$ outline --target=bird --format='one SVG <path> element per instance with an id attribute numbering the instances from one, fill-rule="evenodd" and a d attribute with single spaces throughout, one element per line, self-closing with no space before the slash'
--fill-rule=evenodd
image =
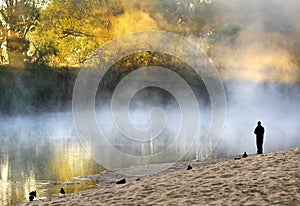
<path id="1" fill-rule="evenodd" d="M 30 201 L 33 201 L 34 197 L 33 195 L 30 195 L 29 198 Z"/>
<path id="2" fill-rule="evenodd" d="M 182 18 L 179 18 L 176 24 L 177 25 L 181 24 L 183 22 Z"/>
<path id="3" fill-rule="evenodd" d="M 188 165 L 187 170 L 192 170 L 192 166 L 190 165 Z"/>
<path id="4" fill-rule="evenodd" d="M 244 158 L 248 157 L 247 153 L 245 151 L 244 154 L 241 156 Z"/>
<path id="5" fill-rule="evenodd" d="M 65 192 L 63 188 L 60 189 L 60 194 L 65 194 Z"/>
<path id="6" fill-rule="evenodd" d="M 122 179 L 116 182 L 116 184 L 125 184 L 126 183 L 126 179 L 124 179 L 126 178 Z"/>
<path id="7" fill-rule="evenodd" d="M 31 196 L 36 197 L 36 191 L 32 191 L 28 194 Z"/>

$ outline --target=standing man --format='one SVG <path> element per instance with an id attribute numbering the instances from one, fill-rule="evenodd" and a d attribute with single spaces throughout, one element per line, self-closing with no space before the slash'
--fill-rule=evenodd
<path id="1" fill-rule="evenodd" d="M 261 126 L 261 122 L 259 120 L 257 123 L 257 126 L 254 131 L 254 134 L 256 134 L 256 140 L 257 150 L 257 154 L 262 154 L 263 152 L 263 145 L 264 133 L 265 131 L 263 126 Z"/>

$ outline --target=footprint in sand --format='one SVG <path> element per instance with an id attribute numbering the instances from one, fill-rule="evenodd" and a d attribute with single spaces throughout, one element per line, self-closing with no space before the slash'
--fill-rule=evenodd
<path id="1" fill-rule="evenodd" d="M 217 177 L 215 176 L 208 176 L 204 178 L 208 179 L 213 179 Z"/>
<path id="2" fill-rule="evenodd" d="M 233 176 L 232 174 L 225 174 L 220 176 L 222 178 L 229 178 Z"/>

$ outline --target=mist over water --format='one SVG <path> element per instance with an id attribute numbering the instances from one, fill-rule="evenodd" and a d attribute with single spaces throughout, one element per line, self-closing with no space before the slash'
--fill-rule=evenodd
<path id="1" fill-rule="evenodd" d="M 271 152 L 295 147 L 300 145 L 300 123 L 299 125 L 300 117 L 299 113 L 300 109 L 300 86 L 290 84 L 266 82 L 261 83 L 246 81 L 238 81 L 225 79 L 224 84 L 227 98 L 226 115 L 223 132 L 219 141 L 215 137 L 213 140 L 218 142 L 212 156 L 229 155 L 238 155 L 245 151 L 250 154 L 256 154 L 256 138 L 253 132 L 257 125 L 257 121 L 261 121 L 266 130 L 264 144 L 264 152 Z M 151 97 L 151 91 L 145 90 L 136 95 L 129 107 L 128 112 L 132 125 L 141 130 L 151 127 L 149 115 L 152 108 L 159 107 L 165 112 L 167 124 L 162 133 L 163 138 L 157 139 L 155 152 L 166 147 L 177 137 L 181 122 L 180 109 L 173 98 L 172 102 L 165 96 L 154 95 L 147 101 L 140 100 L 138 96 L 144 97 L 143 93 L 148 93 Z M 211 124 L 211 109 L 208 105 L 199 106 L 200 112 L 200 132 L 199 139 L 194 144 L 198 152 L 204 153 L 203 158 L 207 157 L 205 154 L 207 148 L 212 147 L 205 139 Z M 121 142 L 124 137 L 119 133 L 117 128 L 112 119 L 110 121 L 108 108 L 103 110 L 99 110 L 98 117 L 105 119 L 107 125 L 103 125 L 102 129 L 107 137 L 111 138 L 113 145 Z M 139 155 L 143 153 L 140 150 L 140 143 L 129 140 L 127 143 L 136 148 L 139 152 L 131 154 Z M 167 103 L 160 103 L 156 98 L 160 98 Z M 192 152 L 191 158 L 200 158 Z M 193 144 L 190 142 L 185 142 L 185 144 Z M 189 131 L 185 135 L 189 136 Z M 150 150 L 146 154 L 150 155 Z"/>
<path id="2" fill-rule="evenodd" d="M 228 79 L 224 78 L 224 83 L 227 101 L 226 110 L 226 118 L 223 133 L 212 154 L 207 150 L 211 149 L 211 142 L 205 140 L 211 121 L 211 109 L 207 100 L 207 93 L 203 93 L 202 90 L 194 90 L 199 101 L 200 121 L 200 132 L 197 140 L 192 143 L 189 131 L 185 131 L 186 140 L 178 143 L 173 151 L 168 154 L 164 158 L 137 162 L 137 164 L 149 164 L 170 161 L 170 157 L 176 153 L 185 154 L 188 145 L 192 145 L 191 149 L 184 158 L 188 159 L 203 158 L 228 155 L 239 155 L 245 151 L 249 154 L 256 154 L 255 137 L 253 132 L 258 120 L 262 121 L 265 131 L 264 152 L 271 152 L 295 147 L 300 145 L 299 133 L 300 129 L 300 86 L 297 84 L 273 82 L 257 82 Z M 63 113 L 50 113 L 38 115 L 4 116 L 0 117 L 0 138 L 1 142 L 0 153 L 1 185 L 5 184 L 0 191 L 0 195 L 5 202 L 14 202 L 7 193 L 17 196 L 21 194 L 17 201 L 25 201 L 29 191 L 38 188 L 43 195 L 49 192 L 49 181 L 43 180 L 60 181 L 66 181 L 75 176 L 99 172 L 99 166 L 82 147 L 74 128 L 71 111 Z M 151 122 L 149 118 L 149 114 L 153 108 L 159 107 L 164 111 L 166 119 L 166 125 L 160 137 L 144 144 L 139 141 L 134 141 L 123 136 L 118 132 L 109 112 L 109 109 L 101 104 L 96 107 L 96 115 L 99 120 L 99 125 L 109 139 L 110 144 L 126 154 L 137 156 L 147 156 L 165 150 L 176 138 L 180 129 L 181 119 L 180 108 L 172 94 L 157 88 L 148 88 L 140 91 L 133 97 L 128 108 L 128 113 L 132 125 L 141 130 L 151 127 Z M 103 157 L 113 164 L 115 155 Z M 117 167 L 130 166 L 124 161 L 124 165 L 117 165 Z M 75 187 L 71 191 L 78 191 L 81 189 Z M 55 189 L 48 196 L 55 194 Z M 42 186 L 46 181 L 47 187 Z M 88 141 L 85 145 L 92 145 Z M 191 109 L 188 113 L 194 113 Z M 194 122 L 186 122 L 192 125 Z M 203 96 L 205 100 L 201 102 Z"/>
<path id="3" fill-rule="evenodd" d="M 138 8 L 139 1 L 131 1 L 125 6 L 125 13 L 113 19 L 112 30 L 114 36 L 144 29 L 167 29 L 175 31 L 196 42 L 207 53 L 223 79 L 226 93 L 226 117 L 222 137 L 207 137 L 211 122 L 212 111 L 207 91 L 201 87 L 188 82 L 194 92 L 199 104 L 200 120 L 198 140 L 194 141 L 189 130 L 183 133 L 184 139 L 177 143 L 169 154 L 159 159 L 144 159 L 136 163 L 140 165 L 171 161 L 174 154 L 181 154 L 186 159 L 198 159 L 229 155 L 239 155 L 245 151 L 249 154 L 256 154 L 254 129 L 258 120 L 265 128 L 264 153 L 300 146 L 300 75 L 299 60 L 300 36 L 300 1 L 296 0 L 279 1 L 273 0 L 261 1 L 257 0 L 251 1 L 238 0 L 214 1 L 208 13 L 210 18 L 205 19 L 206 26 L 199 32 L 194 31 L 193 24 L 198 23 L 193 18 L 203 5 L 190 4 L 197 1 L 165 1 L 171 3 L 174 10 L 167 23 L 160 14 L 150 15 Z M 99 172 L 104 169 L 91 158 L 90 153 L 93 149 L 100 150 L 102 148 L 93 148 L 92 142 L 83 142 L 87 147 L 83 148 L 75 130 L 71 110 L 59 113 L 42 113 L 37 115 L 1 116 L 0 121 L 0 196 L 4 204 L 27 201 L 29 191 L 38 188 L 46 195 L 48 190 L 40 185 L 56 181 L 67 181 L 78 175 L 86 175 Z M 96 113 L 98 125 L 111 145 L 125 154 L 136 156 L 148 156 L 163 151 L 176 140 L 182 125 L 180 107 L 172 94 L 157 88 L 150 88 L 139 91 L 133 98 L 128 106 L 128 114 L 131 124 L 138 130 L 146 130 L 152 126 L 150 115 L 154 108 L 161 108 L 165 117 L 166 123 L 163 130 L 158 137 L 143 137 L 151 141 L 143 142 L 131 139 L 120 133 L 110 114 L 110 103 L 104 104 L 96 101 Z M 102 155 L 115 167 L 131 166 L 125 161 L 119 165 L 114 165 L 117 156 Z M 193 125 L 192 121 L 188 119 L 183 123 Z M 187 114 L 192 115 L 195 111 L 190 109 Z M 153 118 L 153 122 L 162 122 L 162 120 Z M 76 187 L 69 190 L 76 191 L 81 189 Z M 50 196 L 57 192 L 55 187 Z M 185 151 L 192 144 L 191 151 Z M 16 202 L 11 196 L 19 198 Z M 182 24 L 177 23 L 181 18 Z"/>
<path id="4" fill-rule="evenodd" d="M 72 120 L 72 116 L 70 112 L 63 113 L 47 113 L 34 115 L 4 116 L 0 116 L 0 140 L 1 144 L 0 149 L 0 205 L 12 205 L 28 201 L 28 193 L 37 189 L 38 198 L 54 196 L 57 196 L 61 187 L 64 187 L 69 193 L 89 189 L 95 187 L 95 184 L 64 184 L 64 182 L 74 182 L 81 183 L 73 177 L 81 175 L 88 175 L 103 171 L 103 168 L 93 161 L 83 149 L 75 133 Z"/>
<path id="5" fill-rule="evenodd" d="M 264 152 L 271 152 L 286 149 L 300 145 L 299 131 L 300 127 L 299 123 L 300 117 L 299 113 L 300 105 L 300 87 L 296 85 L 273 83 L 257 83 L 241 81 L 231 81 L 224 84 L 227 91 L 227 116 L 220 146 L 225 146 L 227 152 L 232 154 L 240 153 L 244 151 L 251 153 L 256 153 L 254 129 L 257 125 L 256 123 L 260 120 L 265 128 Z"/>
<path id="6" fill-rule="evenodd" d="M 222 138 L 218 146 L 226 148 L 226 153 L 234 154 L 243 152 L 256 153 L 254 130 L 259 119 L 265 128 L 264 152 L 276 151 L 300 145 L 299 126 L 300 112 L 300 80 L 299 55 L 300 31 L 299 14 L 300 4 L 298 0 L 278 1 L 274 0 L 256 1 L 231 0 L 229 1 L 212 1 L 212 21 L 218 26 L 206 37 L 209 42 L 210 36 L 216 37 L 219 30 L 223 31 L 218 40 L 214 42 L 211 49 L 207 49 L 215 65 L 218 69 L 224 81 L 227 99 L 227 113 Z"/>

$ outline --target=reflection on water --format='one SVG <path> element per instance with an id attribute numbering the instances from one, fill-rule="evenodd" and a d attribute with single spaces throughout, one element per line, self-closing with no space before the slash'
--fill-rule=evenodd
<path id="1" fill-rule="evenodd" d="M 29 191 L 37 190 L 37 198 L 41 198 L 59 195 L 60 188 L 63 187 L 67 194 L 91 188 L 96 187 L 96 182 L 80 182 L 74 177 L 95 174 L 101 172 L 104 168 L 95 162 L 83 148 L 75 133 L 71 113 L 56 114 L 16 117 L 0 117 L 0 201 L 0 205 L 11 205 L 29 201 Z M 152 140 L 146 143 L 130 143 L 127 140 L 116 135 L 109 135 L 110 139 L 115 148 L 126 153 L 141 156 L 141 160 L 136 164 L 146 164 L 163 162 L 167 162 L 172 155 L 185 152 L 189 142 L 184 141 L 177 143 L 172 151 L 161 159 L 154 160 L 146 156 L 162 150 L 169 144 L 170 138 L 165 138 L 160 141 Z M 101 158 L 112 164 L 108 166 L 111 168 L 116 163 L 115 167 L 122 167 L 129 166 L 126 161 L 116 161 L 115 155 L 101 154 Z M 200 144 L 196 142 L 190 153 L 188 158 L 200 158 L 204 154 Z M 86 150 L 91 150 L 104 151 L 99 147 L 95 147 L 92 142 L 85 140 L 84 145 Z M 102 127 L 110 131 L 109 123 Z M 189 135 L 187 130 L 185 135 Z M 165 135 L 171 137 L 175 135 Z"/>
<path id="2" fill-rule="evenodd" d="M 70 114 L 60 114 L 56 115 L 43 115 L 31 117 L 2 117 L 0 120 L 0 181 L 0 205 L 11 205 L 29 201 L 29 191 L 37 190 L 37 198 L 50 197 L 48 196 L 59 195 L 60 188 L 63 187 L 67 193 L 77 192 L 83 190 L 95 187 L 95 183 L 89 182 L 81 182 L 81 184 L 75 184 L 77 181 L 74 177 L 82 175 L 94 174 L 103 171 L 103 168 L 93 161 L 82 148 L 73 131 L 72 124 L 72 119 Z"/>

